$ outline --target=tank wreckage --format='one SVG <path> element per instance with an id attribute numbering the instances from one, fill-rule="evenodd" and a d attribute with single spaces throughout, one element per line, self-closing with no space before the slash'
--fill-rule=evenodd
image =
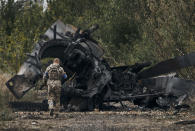
<path id="1" fill-rule="evenodd" d="M 56 57 L 60 59 L 65 70 L 71 78 L 68 82 L 64 82 L 61 101 L 64 105 L 68 105 L 68 109 L 79 111 L 92 110 L 95 108 L 103 108 L 104 102 L 120 102 L 122 106 L 124 101 L 130 101 L 139 106 L 150 107 L 159 106 L 157 107 L 178 106 L 182 105 L 183 101 L 195 95 L 195 82 L 190 80 L 181 79 L 170 73 L 182 68 L 195 65 L 195 53 L 191 53 L 161 62 L 153 66 L 149 63 L 138 63 L 128 66 L 110 67 L 108 63 L 102 57 L 104 53 L 103 50 L 95 40 L 90 36 L 94 31 L 98 29 L 98 25 L 95 25 L 88 29 L 82 31 L 79 27 L 78 29 L 70 25 L 65 25 L 60 21 L 58 20 L 48 29 L 41 40 L 37 43 L 32 51 L 28 56 L 28 57 L 21 67 L 18 73 L 9 80 L 6 85 L 16 98 L 22 98 L 28 91 L 34 87 L 36 83 L 43 76 L 42 66 L 40 60 L 46 58 L 54 58 Z M 148 67 L 147 70 L 143 68 Z M 161 75 L 163 74 L 169 74 L 167 75 Z"/>

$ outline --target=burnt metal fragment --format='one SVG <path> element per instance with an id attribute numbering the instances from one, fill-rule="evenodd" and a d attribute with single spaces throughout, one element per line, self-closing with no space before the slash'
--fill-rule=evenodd
<path id="1" fill-rule="evenodd" d="M 133 65 L 129 65 L 117 67 L 110 67 L 108 63 L 103 58 L 104 51 L 99 45 L 91 36 L 94 31 L 98 29 L 98 25 L 94 25 L 90 29 L 84 30 L 78 29 L 70 25 L 65 25 L 60 21 L 58 20 L 48 29 L 44 35 L 43 39 L 36 44 L 31 54 L 29 54 L 27 59 L 21 67 L 18 73 L 9 80 L 6 85 L 16 98 L 20 98 L 33 88 L 42 75 L 42 70 L 40 60 L 46 58 L 53 58 L 58 57 L 61 61 L 64 68 L 70 77 L 70 79 L 63 84 L 63 89 L 61 95 L 61 103 L 70 110 L 83 111 L 88 110 L 92 110 L 95 108 L 102 108 L 105 102 L 120 102 L 123 107 L 125 106 L 121 101 L 131 101 L 140 106 L 149 107 L 160 106 L 158 107 L 171 106 L 180 106 L 186 98 L 195 97 L 195 82 L 190 80 L 186 80 L 178 78 L 172 75 L 159 76 L 165 73 L 173 72 L 182 68 L 195 65 L 195 53 L 191 53 L 187 55 L 178 57 L 161 62 L 147 69 L 143 68 L 150 66 L 151 62 L 141 63 L 137 63 Z"/>

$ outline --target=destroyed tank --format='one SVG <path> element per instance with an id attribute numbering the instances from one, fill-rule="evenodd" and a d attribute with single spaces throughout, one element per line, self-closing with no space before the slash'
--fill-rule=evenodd
<path id="1" fill-rule="evenodd" d="M 65 71 L 67 72 L 70 79 L 68 82 L 64 82 L 63 87 L 61 101 L 68 109 L 78 111 L 93 110 L 94 108 L 98 108 L 102 109 L 104 102 L 116 102 L 131 101 L 135 104 L 140 106 L 149 107 L 160 106 L 158 107 L 170 106 L 172 105 L 177 106 L 182 105 L 183 100 L 184 100 L 195 95 L 195 81 L 187 80 L 176 77 L 174 73 L 170 75 L 170 72 L 174 72 L 182 68 L 195 65 L 195 53 L 192 53 L 164 61 L 152 66 L 150 62 L 142 63 L 138 63 L 131 65 L 115 67 L 111 67 L 103 58 L 104 51 L 100 46 L 97 41 L 92 38 L 91 34 L 99 28 L 97 24 L 86 30 L 81 30 L 80 28 L 76 28 L 71 25 L 65 24 L 58 20 L 49 28 L 38 43 L 36 43 L 34 48 L 30 54 L 27 54 L 28 57 L 21 67 L 18 73 L 9 80 L 7 81 L 6 85 L 16 98 L 21 99 L 30 89 L 34 88 L 38 80 L 42 78 L 43 72 L 40 60 L 46 58 L 59 58 Z M 150 68 L 143 69 L 148 66 Z"/>

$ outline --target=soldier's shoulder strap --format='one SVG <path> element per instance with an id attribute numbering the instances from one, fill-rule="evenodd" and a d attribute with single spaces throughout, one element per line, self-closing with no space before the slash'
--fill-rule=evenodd
<path id="1" fill-rule="evenodd" d="M 56 69 L 57 67 L 53 64 L 51 64 L 51 65 L 47 67 L 46 72 L 48 72 L 52 70 L 52 69 Z"/>
<path id="2" fill-rule="evenodd" d="M 64 69 L 61 67 L 59 67 L 59 71 L 62 73 L 64 73 Z"/>
<path id="3" fill-rule="evenodd" d="M 49 67 L 49 70 L 54 69 L 55 69 L 60 72 L 64 71 L 62 67 L 59 66 L 61 65 L 57 65 L 53 64 Z"/>
<path id="4" fill-rule="evenodd" d="M 50 66 L 52 65 L 50 65 L 45 69 L 47 70 L 44 72 L 48 72 L 49 71 L 51 67 Z"/>

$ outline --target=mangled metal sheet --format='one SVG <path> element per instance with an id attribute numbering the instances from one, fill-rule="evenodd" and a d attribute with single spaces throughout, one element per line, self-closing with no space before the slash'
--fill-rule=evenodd
<path id="1" fill-rule="evenodd" d="M 7 86 L 10 90 L 17 98 L 21 98 L 24 94 L 32 88 L 33 88 L 35 83 L 39 78 L 42 74 L 40 62 L 38 58 L 38 53 L 40 50 L 41 46 L 38 44 L 37 43 L 31 54 L 28 54 L 28 56 L 27 60 L 23 63 L 18 72 L 17 75 L 16 75 L 9 80 L 6 84 Z"/>
<path id="2" fill-rule="evenodd" d="M 64 39 L 62 38 L 66 37 L 66 33 L 69 32 L 73 34 L 76 32 L 77 28 L 71 25 L 67 24 L 65 25 L 64 23 L 59 20 L 54 23 L 52 25 L 46 32 L 44 35 L 48 37 L 49 41 L 50 40 L 54 39 L 54 30 L 56 25 L 56 33 L 57 31 L 56 35 L 56 39 Z"/>
<path id="3" fill-rule="evenodd" d="M 139 73 L 138 76 L 139 79 L 143 79 L 156 76 L 167 73 L 173 72 L 179 69 L 191 66 L 194 66 L 195 64 L 195 52 L 191 53 L 187 55 L 177 57 L 173 59 L 171 59 L 161 62 L 154 66 Z"/>
<path id="4" fill-rule="evenodd" d="M 147 88 L 147 89 L 152 90 L 155 92 L 163 92 L 163 95 L 159 96 L 157 100 L 156 98 L 156 102 L 157 102 L 159 106 L 170 106 L 174 104 L 175 106 L 185 104 L 183 103 L 185 99 L 192 101 L 195 99 L 195 81 L 190 80 L 186 80 L 179 78 L 171 76 L 163 76 L 161 77 L 151 78 L 142 80 L 142 85 Z M 163 96 L 165 97 L 160 97 Z"/>
<path id="5" fill-rule="evenodd" d="M 13 77 L 8 81 L 7 82 L 6 84 L 8 88 L 13 94 L 15 97 L 19 99 L 20 98 L 24 96 L 26 92 L 30 90 L 32 87 L 33 89 L 33 84 L 29 84 L 29 80 L 23 76 L 16 75 Z"/>
<path id="6" fill-rule="evenodd" d="M 189 96 L 194 96 L 195 94 L 195 82 L 191 80 L 186 80 L 175 77 L 163 76 L 165 77 L 159 77 L 153 78 L 142 80 L 142 84 L 148 88 L 160 91 L 161 90 L 163 90 L 165 94 L 170 94 L 176 96 L 181 96 L 185 94 L 187 94 Z"/>
<path id="7" fill-rule="evenodd" d="M 83 110 L 90 110 L 98 106 L 100 106 L 105 102 L 109 102 L 114 101 L 119 102 L 129 100 L 141 106 L 144 105 L 171 105 L 170 102 L 169 96 L 174 97 L 174 101 L 180 104 L 186 97 L 194 97 L 195 93 L 195 82 L 178 78 L 172 75 L 159 76 L 162 74 L 175 71 L 182 68 L 195 65 L 195 53 L 191 53 L 187 55 L 174 58 L 160 63 L 147 69 L 143 69 L 151 64 L 150 62 L 142 63 L 137 63 L 131 66 L 111 67 L 109 65 L 102 57 L 104 52 L 97 42 L 91 38 L 90 34 L 94 32 L 99 26 L 93 26 L 92 28 L 82 31 L 70 25 L 66 25 L 58 20 L 44 34 L 48 39 L 44 39 L 37 43 L 25 62 L 23 64 L 17 74 L 9 80 L 6 84 L 9 89 L 17 98 L 21 98 L 25 93 L 29 91 L 41 77 L 43 73 L 41 67 L 40 59 L 51 57 L 56 57 L 60 58 L 64 67 L 74 74 L 74 79 L 66 83 L 64 93 L 68 98 L 66 102 L 71 109 L 74 107 L 76 111 Z"/>

